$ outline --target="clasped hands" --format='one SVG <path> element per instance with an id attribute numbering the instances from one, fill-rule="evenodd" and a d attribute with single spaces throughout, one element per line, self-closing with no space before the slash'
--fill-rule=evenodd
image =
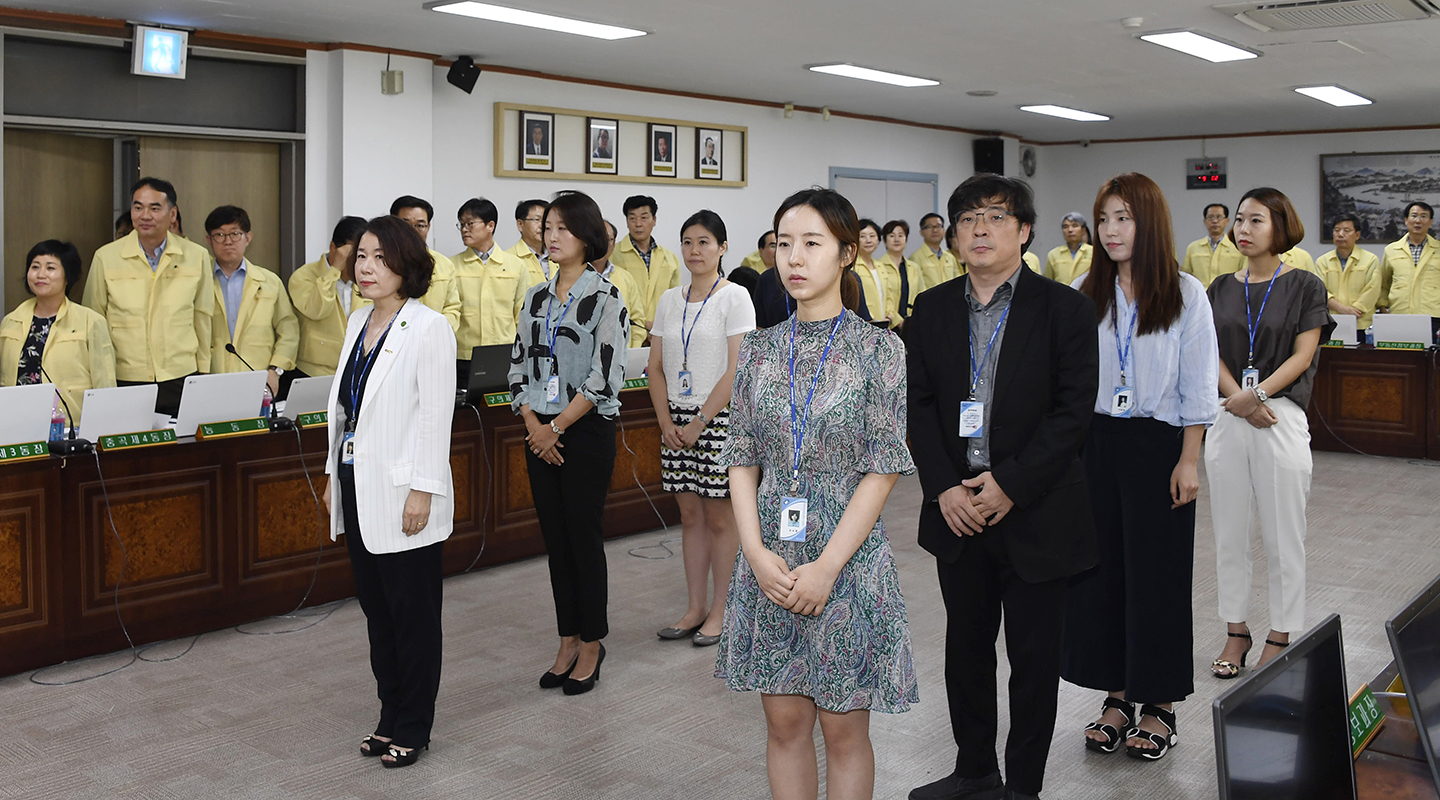
<path id="1" fill-rule="evenodd" d="M 1276 424 L 1278 419 L 1272 410 L 1260 401 L 1253 390 L 1243 389 L 1221 400 L 1220 405 L 1225 411 L 1245 420 L 1258 429 L 1268 428 Z"/>
<path id="2" fill-rule="evenodd" d="M 536 417 L 530 416 L 526 421 L 528 433 L 526 437 L 527 445 L 533 453 L 546 462 L 556 466 L 561 466 L 565 462 L 559 451 L 565 447 L 559 440 L 560 436 L 550 426 L 539 421 Z"/>
<path id="3" fill-rule="evenodd" d="M 827 603 L 838 573 L 819 561 L 803 564 L 791 570 L 784 559 L 770 550 L 766 549 L 756 553 L 744 554 L 762 591 L 768 599 L 793 613 L 819 617 Z"/>
<path id="4" fill-rule="evenodd" d="M 965 536 L 980 533 L 985 527 L 998 524 L 1015 505 L 1003 490 L 989 470 L 947 490 L 939 496 L 938 501 L 944 519 L 955 534 Z"/>
<path id="5" fill-rule="evenodd" d="M 706 427 L 697 416 L 684 426 L 678 426 L 671 420 L 667 420 L 662 426 L 662 443 L 671 450 L 681 450 L 691 447 L 697 442 Z"/>

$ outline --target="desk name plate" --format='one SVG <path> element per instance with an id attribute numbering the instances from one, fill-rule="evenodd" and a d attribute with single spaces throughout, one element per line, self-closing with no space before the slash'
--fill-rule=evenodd
<path id="1" fill-rule="evenodd" d="M 1364 684 L 1349 701 L 1348 714 L 1353 757 L 1357 758 L 1369 743 L 1377 734 L 1384 722 L 1385 716 L 1368 684 Z"/>
<path id="2" fill-rule="evenodd" d="M 1428 346 L 1419 342 L 1393 342 L 1377 341 L 1374 346 L 1378 349 L 1419 350 L 1424 350 Z"/>
<path id="3" fill-rule="evenodd" d="M 512 402 L 512 396 L 510 392 L 497 392 L 484 394 L 484 402 L 487 407 L 496 407 L 508 405 Z M 621 391 L 649 388 L 648 377 L 640 377 L 626 380 Z"/>
<path id="4" fill-rule="evenodd" d="M 270 431 L 269 419 L 263 417 L 258 417 L 239 420 L 202 424 L 197 428 L 196 439 L 203 440 L 226 438 L 265 433 Z"/>
<path id="5" fill-rule="evenodd" d="M 48 442 L 38 442 L 0 446 L 0 463 L 15 463 L 50 457 Z"/>
<path id="6" fill-rule="evenodd" d="M 328 426 L 328 411 L 321 411 L 319 412 L 303 413 L 298 415 L 297 420 L 297 424 L 303 429 Z"/>
<path id="7" fill-rule="evenodd" d="M 165 428 L 157 430 L 102 436 L 99 441 L 99 446 L 102 451 L 107 451 L 126 449 L 136 449 L 145 447 L 176 443 L 177 437 L 174 428 Z"/>

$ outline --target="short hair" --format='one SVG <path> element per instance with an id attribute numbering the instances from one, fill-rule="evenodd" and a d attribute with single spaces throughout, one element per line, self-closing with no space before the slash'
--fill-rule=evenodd
<path id="1" fill-rule="evenodd" d="M 730 281 L 745 288 L 749 293 L 753 294 L 758 286 L 760 278 L 759 273 L 751 267 L 741 266 L 731 270 L 725 277 Z"/>
<path id="2" fill-rule="evenodd" d="M 933 218 L 939 220 L 944 224 L 944 217 L 938 213 L 930 212 L 921 217 L 918 225 L 923 228 L 928 220 Z"/>
<path id="3" fill-rule="evenodd" d="M 425 212 L 427 221 L 433 220 L 433 206 L 425 200 L 411 195 L 402 195 L 393 202 L 390 207 L 390 215 L 394 216 L 398 216 L 401 211 L 408 208 L 418 208 Z"/>
<path id="4" fill-rule="evenodd" d="M 997 200 L 1021 224 L 1034 226 L 1036 215 L 1033 192 L 1026 182 L 1017 178 L 1003 176 L 991 173 L 977 173 L 958 186 L 951 195 L 947 203 L 948 220 L 953 224 L 963 212 L 982 208 L 988 201 Z"/>
<path id="5" fill-rule="evenodd" d="M 538 207 L 543 211 L 547 210 L 550 204 L 547 201 L 539 199 L 530 199 L 519 202 L 515 209 L 515 219 L 518 221 L 526 219 L 532 209 Z"/>
<path id="6" fill-rule="evenodd" d="M 498 210 L 492 201 L 484 198 L 471 198 L 461 205 L 457 212 L 457 220 L 461 219 L 468 214 L 484 223 L 498 223 Z"/>
<path id="7" fill-rule="evenodd" d="M 148 187 L 163 194 L 171 206 L 178 206 L 178 195 L 173 184 L 165 180 L 149 176 L 141 178 L 132 184 L 130 191 L 132 199 L 135 193 L 142 188 Z"/>
<path id="8" fill-rule="evenodd" d="M 841 249 L 841 297 L 843 306 L 853 312 L 857 312 L 860 300 L 860 285 L 852 270 L 859 253 L 859 236 L 861 225 L 853 206 L 847 198 L 833 190 L 816 187 L 794 193 L 784 200 L 773 217 L 772 224 L 777 232 L 781 220 L 788 211 L 800 207 L 809 207 L 818 213 L 829 231 L 839 242 Z M 852 248 L 853 255 L 848 261 L 844 261 L 845 247 Z"/>
<path id="9" fill-rule="evenodd" d="M 238 224 L 243 232 L 251 233 L 251 221 L 247 212 L 242 208 L 232 205 L 223 205 L 211 211 L 205 220 L 204 229 L 207 235 L 219 228 L 229 224 Z"/>
<path id="10" fill-rule="evenodd" d="M 1254 200 L 1267 208 L 1270 214 L 1273 234 L 1269 253 L 1277 255 L 1284 253 L 1299 245 L 1304 236 L 1304 225 L 1289 198 L 1277 189 L 1269 187 L 1259 187 L 1246 192 L 1237 204 L 1237 208 L 1247 200 Z M 1226 234 L 1234 244 L 1234 227 Z"/>
<path id="11" fill-rule="evenodd" d="M 183 214 L 177 206 L 176 211 L 176 218 L 175 223 L 177 231 L 180 235 L 184 236 L 184 231 Z"/>
<path id="12" fill-rule="evenodd" d="M 881 232 L 883 238 L 888 237 L 894 230 L 899 229 L 903 230 L 908 239 L 910 232 L 910 228 L 907 222 L 903 220 L 890 220 L 884 226 Z"/>
<path id="13" fill-rule="evenodd" d="M 1361 230 L 1361 223 L 1357 215 L 1353 213 L 1346 213 L 1335 218 L 1329 225 L 1332 229 L 1343 222 L 1350 222 L 1356 231 Z"/>
<path id="14" fill-rule="evenodd" d="M 356 241 L 366 233 L 376 236 L 388 269 L 401 278 L 399 293 L 408 299 L 422 297 L 429 290 L 434 270 L 434 260 L 419 232 L 395 215 L 374 217 L 366 222 Z M 349 268 L 353 276 L 358 252 L 357 248 L 351 251 L 348 261 Z"/>
<path id="15" fill-rule="evenodd" d="M 28 273 L 29 266 L 37 257 L 45 255 L 52 256 L 59 260 L 63 268 L 66 292 L 81 279 L 81 261 L 79 252 L 72 243 L 53 239 L 48 239 L 38 243 L 31 248 L 26 257 L 25 266 Z M 25 285 L 26 291 L 33 295 L 27 278 Z"/>
<path id="16" fill-rule="evenodd" d="M 873 220 L 868 218 L 861 218 L 857 220 L 856 235 L 857 233 L 857 247 L 858 245 L 858 236 L 865 228 L 870 228 L 876 231 L 878 237 L 881 233 L 881 226 Z"/>
<path id="17" fill-rule="evenodd" d="M 633 211 L 641 208 L 648 207 L 652 216 L 658 214 L 658 204 L 654 198 L 646 195 L 635 195 L 627 198 L 624 202 L 622 208 L 622 213 L 627 216 Z"/>
<path id="18" fill-rule="evenodd" d="M 1421 208 L 1434 220 L 1434 211 L 1431 205 L 1422 201 L 1412 201 L 1406 205 L 1402 214 L 1403 217 L 1408 217 L 1413 209 L 1417 207 Z"/>
<path id="19" fill-rule="evenodd" d="M 776 235 L 776 231 L 772 229 L 762 234 L 757 241 L 757 250 L 762 250 L 766 248 L 766 240 L 771 237 Z"/>
<path id="20" fill-rule="evenodd" d="M 1224 203 L 1210 203 L 1206 205 L 1202 211 L 1202 217 L 1208 217 L 1209 210 L 1214 207 L 1218 207 L 1222 209 L 1224 216 L 1228 218 L 1230 215 L 1230 209 Z"/>
<path id="21" fill-rule="evenodd" d="M 357 216 L 343 216 L 332 231 L 331 244 L 338 248 L 348 245 L 355 245 L 366 228 L 366 220 Z"/>
<path id="22" fill-rule="evenodd" d="M 604 219 L 597 204 L 589 195 L 576 191 L 561 191 L 546 209 L 543 224 L 547 223 L 551 213 L 562 217 L 569 232 L 584 244 L 586 262 L 593 262 L 604 258 L 609 247 L 609 241 Z"/>
<path id="23" fill-rule="evenodd" d="M 121 213 L 117 218 L 115 222 L 115 228 L 117 231 L 123 228 L 133 230 L 133 222 L 130 211 L 127 210 Z"/>

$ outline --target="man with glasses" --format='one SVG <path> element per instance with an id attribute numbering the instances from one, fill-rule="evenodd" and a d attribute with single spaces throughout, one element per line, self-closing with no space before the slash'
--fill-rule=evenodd
<path id="1" fill-rule="evenodd" d="M 413 196 L 405 195 L 396 199 L 391 205 L 390 214 L 403 220 L 418 233 L 434 263 L 430 289 L 419 299 L 427 306 L 445 316 L 450 323 L 452 330 L 458 331 L 460 324 L 461 309 L 458 289 L 454 281 L 455 267 L 448 258 L 429 246 L 433 208 L 426 200 Z"/>
<path id="2" fill-rule="evenodd" d="M 542 199 L 523 200 L 515 207 L 515 220 L 521 239 L 508 252 L 519 259 L 524 264 L 528 274 L 529 287 L 550 281 L 551 271 L 547 248 L 543 245 L 543 226 L 544 216 L 549 204 Z"/>
<path id="3" fill-rule="evenodd" d="M 276 273 L 247 261 L 245 253 L 252 240 L 251 221 L 245 209 L 232 205 L 215 208 L 206 218 L 204 225 L 214 258 L 215 304 L 212 321 L 211 373 L 247 372 L 253 369 L 268 368 L 267 383 L 273 397 L 279 397 L 281 376 L 295 368 L 299 341 L 299 323 L 283 283 Z M 227 352 L 226 344 L 233 344 L 237 354 Z"/>
<path id="4" fill-rule="evenodd" d="M 1225 204 L 1213 203 L 1206 206 L 1203 213 L 1207 237 L 1192 242 L 1187 248 L 1181 270 L 1193 275 L 1207 287 L 1217 277 L 1234 273 L 1240 270 L 1245 259 L 1225 234 L 1229 221 L 1229 210 Z"/>
<path id="5" fill-rule="evenodd" d="M 1023 268 L 1022 251 L 1037 218 L 1031 189 L 1022 180 L 981 173 L 960 184 L 946 204 L 969 274 L 919 295 L 907 324 L 909 436 L 924 495 L 919 526 L 919 545 L 935 556 L 947 615 L 945 677 L 952 731 L 958 748 L 954 773 L 911 791 L 910 800 L 991 800 L 1036 798 L 1041 790 L 1057 708 L 1063 604 L 1068 578 L 1097 564 L 1097 546 L 1080 452 L 1092 417 L 1098 382 L 1098 341 L 1095 304 L 1079 292 Z M 1008 736 L 1003 780 L 997 758 L 996 638 L 1003 618 L 1010 671 Z"/>
<path id="6" fill-rule="evenodd" d="M 1388 304 L 1390 313 L 1419 314 L 1440 318 L 1440 243 L 1429 231 L 1434 219 L 1433 208 L 1427 203 L 1415 200 L 1405 207 L 1403 216 L 1407 229 L 1406 236 L 1386 247 L 1382 264 L 1381 306 Z"/>
<path id="7" fill-rule="evenodd" d="M 513 345 L 517 330 L 517 319 L 530 283 L 528 271 L 520 259 L 495 245 L 494 234 L 498 221 L 498 209 L 489 199 L 473 198 L 464 203 L 457 212 L 457 226 L 466 249 L 453 257 L 461 310 L 461 323 L 457 332 L 457 381 L 461 388 L 468 384 L 470 362 L 474 346 Z"/>
<path id="8" fill-rule="evenodd" d="M 960 275 L 959 264 L 944 245 L 946 225 L 942 216 L 936 213 L 925 214 L 920 221 L 920 232 L 924 243 L 909 257 L 920 267 L 925 287 L 934 287 Z"/>

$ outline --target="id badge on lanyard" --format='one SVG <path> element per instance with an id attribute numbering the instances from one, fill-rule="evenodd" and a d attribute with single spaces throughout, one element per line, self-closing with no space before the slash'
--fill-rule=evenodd
<path id="1" fill-rule="evenodd" d="M 808 502 L 805 498 L 783 497 L 780 510 L 779 530 L 781 541 L 801 543 L 806 542 L 806 533 L 808 522 Z"/>
<path id="2" fill-rule="evenodd" d="M 558 375 L 558 367 L 552 358 L 550 373 L 546 383 L 545 394 L 545 398 L 548 403 L 554 403 L 558 402 L 560 395 L 560 379 Z"/>
<path id="3" fill-rule="evenodd" d="M 1260 384 L 1259 369 L 1251 368 L 1247 368 L 1242 371 L 1241 388 L 1244 390 L 1252 390 Z"/>
<path id="4" fill-rule="evenodd" d="M 964 438 L 982 438 L 984 434 L 983 426 L 984 420 L 984 403 L 980 401 L 962 401 L 959 419 L 959 437 Z"/>
<path id="5" fill-rule="evenodd" d="M 1132 414 L 1135 398 L 1135 391 L 1133 387 L 1122 385 L 1114 387 L 1110 416 L 1118 418 L 1129 418 Z"/>
<path id="6" fill-rule="evenodd" d="M 344 431 L 340 447 L 341 459 L 341 463 L 345 465 L 354 465 L 354 431 Z"/>
<path id="7" fill-rule="evenodd" d="M 679 393 L 682 396 L 691 396 L 693 387 L 692 374 L 689 370 L 683 370 L 678 373 Z"/>

